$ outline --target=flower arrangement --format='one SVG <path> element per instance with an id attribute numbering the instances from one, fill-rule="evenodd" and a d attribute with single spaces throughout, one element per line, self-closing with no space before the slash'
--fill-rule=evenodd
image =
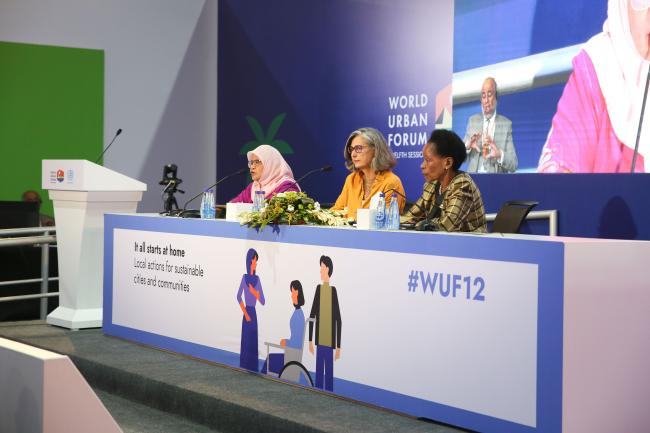
<path id="1" fill-rule="evenodd" d="M 303 192 L 284 192 L 276 195 L 266 201 L 264 206 L 260 211 L 244 212 L 238 216 L 241 225 L 248 225 L 252 227 L 258 227 L 262 231 L 267 224 L 300 224 L 342 226 L 347 224 L 346 211 L 335 211 L 321 208 L 319 203 L 308 196 Z"/>

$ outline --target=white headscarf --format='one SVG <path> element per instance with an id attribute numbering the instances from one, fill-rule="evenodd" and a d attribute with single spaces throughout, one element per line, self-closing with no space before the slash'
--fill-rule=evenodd
<path id="1" fill-rule="evenodd" d="M 648 70 L 650 63 L 639 54 L 634 44 L 631 33 L 628 15 L 628 8 L 629 0 L 608 0 L 608 16 L 603 26 L 603 32 L 593 37 L 586 43 L 584 48 L 593 63 L 601 90 L 605 100 L 610 120 L 615 133 L 619 140 L 632 149 L 634 149 Z M 646 171 L 650 170 L 650 101 L 647 101 L 644 115 L 643 126 L 639 149 L 639 153 L 645 157 L 645 167 Z"/>

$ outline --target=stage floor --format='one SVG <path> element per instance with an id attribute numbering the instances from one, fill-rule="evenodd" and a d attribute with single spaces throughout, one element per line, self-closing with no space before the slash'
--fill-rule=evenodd
<path id="1" fill-rule="evenodd" d="M 274 379 L 148 347 L 104 335 L 100 329 L 73 331 L 48 325 L 41 321 L 0 323 L 0 336 L 69 356 L 101 399 L 125 432 L 168 431 L 201 432 L 336 432 L 345 433 L 361 431 L 365 433 L 406 431 L 415 432 L 457 433 L 465 430 L 418 420 L 388 411 L 347 400 L 327 393 L 279 382 Z"/>

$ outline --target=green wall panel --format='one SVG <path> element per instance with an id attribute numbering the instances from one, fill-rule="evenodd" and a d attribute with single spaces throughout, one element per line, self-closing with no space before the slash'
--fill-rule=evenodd
<path id="1" fill-rule="evenodd" d="M 0 185 L 0 200 L 20 200 L 22 192 L 32 189 L 38 191 L 43 199 L 42 213 L 52 215 L 52 205 L 45 191 L 41 191 L 41 159 L 87 159 L 94 161 L 102 151 L 103 143 L 104 51 L 99 50 L 0 42 L 0 154 L 5 182 Z"/>

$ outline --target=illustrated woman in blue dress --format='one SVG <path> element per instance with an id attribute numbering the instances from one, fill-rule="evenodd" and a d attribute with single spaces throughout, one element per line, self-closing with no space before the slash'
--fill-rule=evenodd
<path id="1" fill-rule="evenodd" d="M 258 258 L 257 252 L 252 248 L 248 250 L 246 258 L 246 267 L 247 273 L 243 275 L 237 294 L 237 300 L 243 313 L 241 337 L 240 358 L 240 367 L 251 371 L 258 372 L 259 365 L 258 356 L 258 330 L 257 317 L 255 307 L 258 300 L 262 306 L 265 304 L 265 300 L 260 280 L 256 274 L 256 270 Z"/>

